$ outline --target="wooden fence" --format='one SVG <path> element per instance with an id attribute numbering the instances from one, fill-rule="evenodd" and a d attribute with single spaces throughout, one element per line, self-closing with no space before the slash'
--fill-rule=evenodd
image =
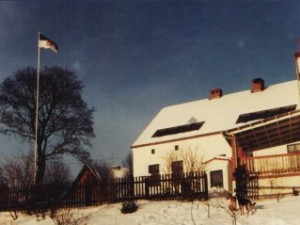
<path id="1" fill-rule="evenodd" d="M 204 199 L 208 199 L 208 192 L 207 177 L 206 173 L 199 172 L 193 173 L 186 173 L 179 176 L 163 175 L 153 177 L 149 176 L 141 177 L 133 177 L 121 178 L 97 182 L 89 182 L 83 185 L 76 185 L 72 183 L 45 185 L 38 187 L 16 187 L 0 186 L 0 211 L 11 210 L 24 210 L 29 211 L 37 209 L 45 209 L 71 207 L 78 207 L 125 201 L 141 199 L 163 200 L 192 199 L 190 198 Z"/>

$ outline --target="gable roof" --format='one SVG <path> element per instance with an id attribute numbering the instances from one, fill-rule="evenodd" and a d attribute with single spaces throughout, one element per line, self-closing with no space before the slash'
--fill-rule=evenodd
<path id="1" fill-rule="evenodd" d="M 249 90 L 242 91 L 224 95 L 220 98 L 210 100 L 206 99 L 170 106 L 163 108 L 146 128 L 133 144 L 132 148 L 152 143 L 163 142 L 199 135 L 206 135 L 211 133 L 220 132 L 230 129 L 232 129 L 251 122 L 255 119 L 263 119 L 264 116 L 272 115 L 290 110 L 299 109 L 299 100 L 298 85 L 296 80 L 286 82 L 267 86 L 263 91 L 253 93 Z M 194 129 L 187 132 L 175 132 L 173 130 L 192 123 L 203 123 L 199 129 Z M 172 128 L 173 132 L 171 135 L 154 136 L 157 131 Z M 242 116 L 247 117 L 248 114 L 250 116 L 239 121 L 237 120 Z M 248 118 L 252 116 L 252 120 Z"/>
<path id="2" fill-rule="evenodd" d="M 101 179 L 101 178 L 97 170 L 93 165 L 89 165 L 85 164 L 80 171 L 75 179 L 73 183 L 76 184 L 83 184 L 87 182 L 91 179 L 100 181 Z"/>

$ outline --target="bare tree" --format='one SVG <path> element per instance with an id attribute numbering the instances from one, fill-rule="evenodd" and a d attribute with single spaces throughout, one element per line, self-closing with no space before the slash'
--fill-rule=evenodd
<path id="1" fill-rule="evenodd" d="M 123 161 L 123 163 L 122 163 L 124 167 L 128 168 L 128 174 L 125 175 L 128 176 L 132 176 L 133 174 L 133 159 L 132 152 L 130 152 Z"/>
<path id="2" fill-rule="evenodd" d="M 7 180 L 5 178 L 3 173 L 3 169 L 1 165 L 0 168 L 0 186 L 3 185 L 7 184 Z"/>
<path id="3" fill-rule="evenodd" d="M 61 184 L 71 182 L 72 178 L 70 170 L 63 161 L 53 161 L 48 164 L 46 169 L 44 183 L 47 184 Z"/>
<path id="4" fill-rule="evenodd" d="M 9 192 L 9 188 L 14 188 L 18 189 L 20 187 L 24 188 L 25 187 L 30 187 L 33 183 L 33 166 L 32 164 L 33 160 L 33 156 L 30 151 L 26 154 L 22 153 L 12 156 L 11 157 L 7 159 L 3 159 L 1 166 L 2 175 L 2 179 L 4 180 L 5 189 L 4 187 L 2 194 L 5 193 L 7 196 L 7 200 L 10 198 L 14 198 L 18 195 L 10 195 Z M 15 220 L 16 220 L 19 216 L 17 207 L 12 206 L 11 208 L 10 206 L 10 214 L 14 221 Z M 23 195 L 23 197 L 28 197 L 24 195 Z"/>
<path id="5" fill-rule="evenodd" d="M 93 116 L 94 108 L 88 108 L 81 96 L 83 87 L 74 72 L 54 66 L 55 67 L 46 67 L 40 71 L 40 93 L 38 115 L 37 158 L 36 184 L 42 183 L 46 168 L 46 161 L 59 157 L 63 154 L 70 154 L 81 161 L 85 163 L 89 162 L 89 153 L 84 147 L 90 145 L 89 139 L 94 137 L 93 126 Z M 28 67 L 14 73 L 14 75 L 5 79 L 0 86 L 0 132 L 6 135 L 14 135 L 25 141 L 31 142 L 35 140 L 36 82 L 36 69 Z"/>
<path id="6" fill-rule="evenodd" d="M 31 152 L 26 153 L 28 154 L 21 153 L 18 155 L 13 156 L 9 158 L 2 164 L 3 176 L 7 182 L 7 183 L 10 187 L 25 186 L 29 186 L 33 184 L 34 171 L 33 170 L 33 156 Z"/>
<path id="7" fill-rule="evenodd" d="M 189 147 L 190 148 L 184 149 L 183 148 L 181 152 L 180 150 L 180 155 L 183 161 L 186 172 L 193 172 L 204 171 L 206 166 L 203 162 L 204 162 L 204 155 L 199 153 L 199 152 L 197 148 L 194 150 Z"/>
<path id="8" fill-rule="evenodd" d="M 98 161 L 94 163 L 94 167 L 96 171 L 99 175 L 101 179 L 101 182 L 106 182 L 112 179 L 113 179 L 113 174 L 111 166 L 106 162 L 104 161 Z"/>
<path id="9" fill-rule="evenodd" d="M 180 160 L 179 159 L 179 157 L 177 153 L 173 151 L 170 151 L 166 153 L 163 158 L 165 166 L 165 168 L 164 173 L 169 174 L 173 173 L 172 172 L 172 162 Z"/>
<path id="10" fill-rule="evenodd" d="M 199 149 L 193 149 L 189 147 L 187 148 L 183 148 L 179 149 L 176 151 L 168 151 L 163 158 L 164 159 L 165 167 L 165 173 L 170 174 L 172 173 L 172 162 L 181 160 L 183 163 L 185 173 L 186 172 L 193 172 L 204 171 L 206 167 L 206 164 L 202 163 L 204 162 L 204 157 L 206 157 L 197 150 Z"/>

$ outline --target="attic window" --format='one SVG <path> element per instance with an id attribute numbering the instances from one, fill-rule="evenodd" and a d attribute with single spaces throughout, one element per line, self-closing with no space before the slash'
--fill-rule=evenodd
<path id="1" fill-rule="evenodd" d="M 167 128 L 157 130 L 153 135 L 152 137 L 159 137 L 181 133 L 189 132 L 193 131 L 198 130 L 201 128 L 204 123 L 204 121 L 202 122 L 200 122 L 183 125 Z"/>
<path id="2" fill-rule="evenodd" d="M 282 114 L 290 112 L 295 110 L 296 109 L 296 105 L 291 105 L 289 106 L 281 107 L 265 110 L 239 115 L 238 119 L 237 119 L 236 123 L 243 123 L 251 121 L 260 119 L 264 119 L 276 116 Z"/>

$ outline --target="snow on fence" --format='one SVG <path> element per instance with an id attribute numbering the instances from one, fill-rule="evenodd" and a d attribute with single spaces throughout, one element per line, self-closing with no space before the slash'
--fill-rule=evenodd
<path id="1" fill-rule="evenodd" d="M 72 183 L 45 185 L 38 187 L 30 186 L 16 187 L 0 186 L 0 211 L 11 210 L 27 210 L 59 208 L 70 207 L 77 207 L 93 205 L 99 205 L 107 203 L 119 202 L 131 200 L 144 199 L 166 200 L 189 199 L 193 198 L 204 199 L 208 199 L 208 193 L 207 176 L 205 172 L 195 172 L 191 173 L 186 173 L 178 175 L 166 175 L 138 177 L 130 177 L 107 180 L 103 180 L 98 182 L 91 181 L 84 184 L 76 184 Z"/>

